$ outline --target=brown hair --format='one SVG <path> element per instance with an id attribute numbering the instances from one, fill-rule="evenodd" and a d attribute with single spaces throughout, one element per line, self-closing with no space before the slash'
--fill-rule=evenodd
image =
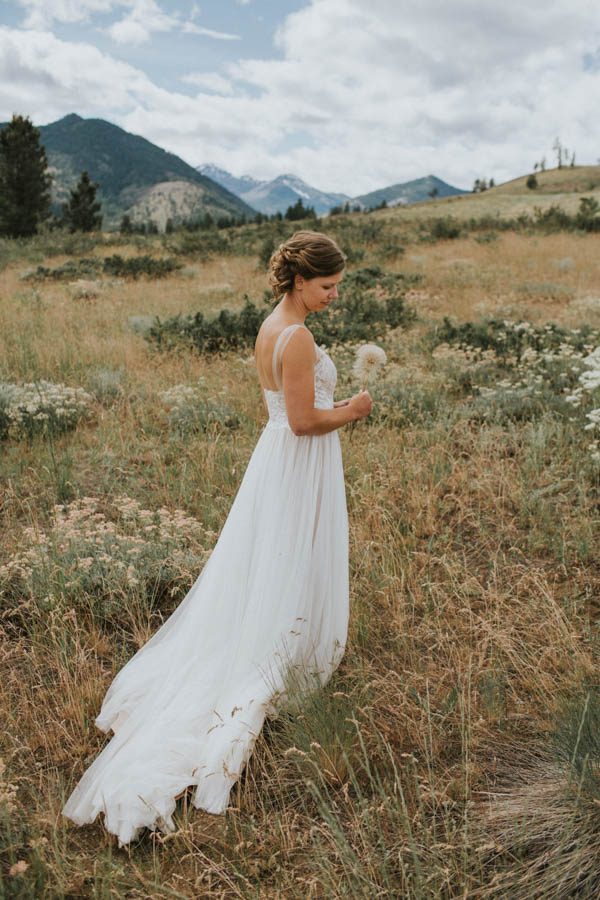
<path id="1" fill-rule="evenodd" d="M 298 231 L 278 247 L 272 255 L 269 264 L 269 282 L 276 298 L 293 289 L 295 275 L 300 275 L 305 278 L 324 277 L 338 273 L 345 268 L 346 258 L 338 246 L 332 239 L 321 233 L 310 231 Z"/>

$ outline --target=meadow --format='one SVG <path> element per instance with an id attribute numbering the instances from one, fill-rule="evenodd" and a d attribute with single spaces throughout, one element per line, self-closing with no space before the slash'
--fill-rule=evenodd
<path id="1" fill-rule="evenodd" d="M 49 235 L 0 245 L 0 654 L 0 897 L 15 898 L 592 898 L 600 894 L 600 694 L 598 686 L 598 533 L 600 484 L 600 237 L 592 231 L 502 227 L 502 220 L 540 200 L 502 187 L 470 198 L 323 220 L 318 227 L 337 238 L 349 256 L 348 284 L 364 285 L 364 307 L 395 292 L 404 305 L 398 324 L 371 323 L 389 361 L 371 389 L 375 407 L 369 419 L 341 431 L 350 525 L 351 622 L 346 655 L 330 683 L 295 714 L 268 719 L 224 818 L 194 810 L 187 795 L 179 799 L 175 834 L 148 833 L 122 850 L 99 823 L 79 829 L 59 815 L 68 793 L 107 739 L 92 722 L 112 677 L 182 599 L 214 545 L 266 417 L 249 344 L 201 353 L 185 339 L 162 347 L 148 336 L 156 318 L 241 311 L 247 297 L 266 314 L 264 257 L 290 225 L 247 225 L 226 233 L 138 237 Z M 361 334 L 329 338 L 321 335 L 338 369 L 337 400 L 356 392 L 351 365 Z M 107 273 L 103 259 L 172 258 L 180 264 L 151 275 Z M 487 223 L 446 239 L 431 224 L 462 206 Z M 552 201 L 574 212 L 586 182 L 567 183 L 568 170 L 550 183 Z"/>

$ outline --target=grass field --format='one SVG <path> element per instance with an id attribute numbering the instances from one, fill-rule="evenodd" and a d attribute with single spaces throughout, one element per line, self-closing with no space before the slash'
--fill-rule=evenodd
<path id="1" fill-rule="evenodd" d="M 596 897 L 600 891 L 600 706 L 598 693 L 599 475 L 592 411 L 600 402 L 593 378 L 581 389 L 600 327 L 600 261 L 598 234 L 499 231 L 484 241 L 471 234 L 447 241 L 418 241 L 413 226 L 428 216 L 505 214 L 540 200 L 513 182 L 482 195 L 354 217 L 330 225 L 347 235 L 358 264 L 421 276 L 405 293 L 418 318 L 410 327 L 390 329 L 378 341 L 389 355 L 385 373 L 375 386 L 372 418 L 341 432 L 351 533 L 351 623 L 346 655 L 330 684 L 295 717 L 268 720 L 224 818 L 205 814 L 180 801 L 175 835 L 148 834 L 122 851 L 99 823 L 79 829 L 59 816 L 67 794 L 106 741 L 92 723 L 113 675 L 182 599 L 220 531 L 266 416 L 250 351 L 202 356 L 187 348 L 163 354 L 142 337 L 150 316 L 241 308 L 244 293 L 260 302 L 266 283 L 257 252 L 186 256 L 184 269 L 161 280 L 106 279 L 86 296 L 65 281 L 27 281 L 21 275 L 33 265 L 58 266 L 78 254 L 48 255 L 48 239 L 3 249 L 7 261 L 0 274 L 0 407 L 8 418 L 0 448 L 0 635 L 1 639 L 0 896 L 20 898 L 204 897 L 283 898 Z M 10 387 L 41 380 L 83 390 L 68 430 L 36 428 L 34 406 L 16 423 L 10 419 Z M 160 393 L 181 384 L 201 393 L 216 416 L 198 423 L 184 404 L 179 420 L 170 419 Z M 166 253 L 159 237 L 124 246 L 98 240 L 80 255 Z M 549 174 L 544 200 L 576 209 L 580 190 Z M 354 393 L 351 350 L 331 349 L 338 371 L 337 399 Z M 453 338 L 443 317 L 475 326 L 470 338 Z M 354 221 L 382 222 L 372 233 L 352 231 Z M 502 348 L 524 332 L 533 337 L 507 354 Z M 149 513 L 126 518 L 127 497 Z M 142 528 L 162 508 L 162 526 Z M 98 538 L 97 522 L 108 522 L 108 537 Z M 553 345 L 548 322 L 563 329 Z"/>

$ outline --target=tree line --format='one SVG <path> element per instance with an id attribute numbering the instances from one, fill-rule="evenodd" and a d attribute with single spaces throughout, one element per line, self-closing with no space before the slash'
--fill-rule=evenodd
<path id="1" fill-rule="evenodd" d="M 81 173 L 78 183 L 70 192 L 69 200 L 63 205 L 61 217 L 51 217 L 51 193 L 52 176 L 49 170 L 45 149 L 40 140 L 40 133 L 28 117 L 15 114 L 10 122 L 0 133 L 0 235 L 17 238 L 31 236 L 37 233 L 41 225 L 48 222 L 53 226 L 68 228 L 71 232 L 99 230 L 102 224 L 101 205 L 96 199 L 97 184 L 93 183 L 86 171 Z"/>
<path id="2" fill-rule="evenodd" d="M 40 132 L 27 117 L 15 114 L 10 122 L 0 133 L 0 235 L 13 238 L 28 237 L 37 234 L 41 225 L 84 232 L 99 230 L 102 225 L 101 205 L 96 196 L 99 185 L 92 182 L 87 171 L 83 171 L 76 186 L 71 190 L 68 202 L 63 204 L 61 216 L 51 216 L 51 194 L 52 178 L 45 149 L 40 139 Z M 314 208 L 303 204 L 301 197 L 295 204 L 289 206 L 284 213 L 278 212 L 270 216 L 259 212 L 252 218 L 229 216 L 212 217 L 208 212 L 194 221 L 182 223 L 179 227 L 195 230 L 232 227 L 250 221 L 259 224 L 269 221 L 297 221 L 317 218 Z M 158 226 L 152 221 L 146 223 L 133 221 L 127 213 L 121 220 L 120 231 L 125 234 L 158 234 Z M 174 220 L 168 219 L 166 225 L 167 233 L 175 230 Z"/>

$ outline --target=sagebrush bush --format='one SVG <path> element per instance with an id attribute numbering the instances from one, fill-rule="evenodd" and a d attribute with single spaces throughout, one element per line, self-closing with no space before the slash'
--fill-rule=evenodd
<path id="1" fill-rule="evenodd" d="M 268 313 L 268 308 L 258 308 L 246 295 L 244 305 L 240 313 L 222 309 L 214 319 L 206 319 L 202 312 L 184 316 L 180 314 L 162 320 L 157 316 L 153 324 L 144 334 L 147 341 L 159 349 L 166 350 L 184 346 L 188 346 L 202 353 L 213 353 L 247 346 L 254 342 L 261 324 Z"/>
<path id="2" fill-rule="evenodd" d="M 213 427 L 225 429 L 237 429 L 241 423 L 240 417 L 232 406 L 224 399 L 207 396 L 204 379 L 201 379 L 199 385 L 193 386 L 183 384 L 177 385 L 159 394 L 162 404 L 167 408 L 169 425 L 181 435 L 204 432 Z"/>
<path id="3" fill-rule="evenodd" d="M 385 272 L 376 266 L 349 272 L 344 279 L 340 299 L 309 323 L 317 343 L 328 346 L 345 341 L 370 340 L 382 337 L 388 328 L 406 327 L 416 319 L 416 312 L 404 301 L 405 286 L 419 281 L 419 276 Z M 223 309 L 214 319 L 206 319 L 202 311 L 185 317 L 180 314 L 162 321 L 157 317 L 155 322 L 145 334 L 146 339 L 160 349 L 169 349 L 187 345 L 203 353 L 216 352 L 253 345 L 260 326 L 270 310 L 266 306 L 258 307 L 246 295 L 243 309 L 238 312 Z"/>
<path id="4" fill-rule="evenodd" d="M 87 385 L 90 392 L 101 403 L 108 405 L 112 403 L 124 394 L 123 383 L 125 375 L 124 367 L 116 368 L 101 367 L 90 371 L 87 377 Z"/>
<path id="5" fill-rule="evenodd" d="M 0 568 L 0 595 L 15 618 L 26 624 L 28 602 L 33 602 L 40 611 L 72 608 L 91 615 L 97 621 L 115 626 L 128 620 L 127 597 L 133 597 L 150 610 L 183 596 L 207 557 L 206 544 L 211 534 L 201 524 L 181 510 L 145 509 L 135 500 L 124 495 L 110 500 L 87 497 L 62 505 L 55 505 L 49 525 L 44 528 L 25 527 L 23 531 L 24 548 L 12 554 Z"/>
<path id="6" fill-rule="evenodd" d="M 22 276 L 26 280 L 75 280 L 94 276 L 102 273 L 115 276 L 137 279 L 143 275 L 153 278 L 164 277 L 183 267 L 183 263 L 168 257 L 158 259 L 147 255 L 125 258 L 117 253 L 103 259 L 98 257 L 86 258 L 68 261 L 62 265 L 55 268 L 51 268 L 39 265 L 35 270 L 26 273 Z"/>
<path id="7" fill-rule="evenodd" d="M 578 329 L 569 329 L 554 323 L 535 325 L 525 321 L 513 321 L 491 317 L 477 321 L 469 321 L 462 323 L 453 323 L 448 316 L 444 316 L 441 325 L 434 327 L 430 332 L 430 339 L 433 346 L 443 343 L 453 344 L 458 346 L 492 350 L 504 364 L 511 358 L 519 359 L 528 347 L 540 352 L 556 349 L 565 344 L 578 351 L 591 350 L 600 337 L 600 333 L 586 324 Z"/>
<path id="8" fill-rule="evenodd" d="M 62 384 L 42 380 L 24 384 L 0 383 L 0 437 L 26 438 L 30 439 L 39 434 L 51 435 L 65 432 L 75 428 L 80 420 L 90 417 L 92 413 L 93 397 L 82 388 L 75 388 Z"/>
<path id="9" fill-rule="evenodd" d="M 462 232 L 461 224 L 457 220 L 450 216 L 435 218 L 426 224 L 421 234 L 421 240 L 426 241 L 453 240 L 459 238 Z"/>

